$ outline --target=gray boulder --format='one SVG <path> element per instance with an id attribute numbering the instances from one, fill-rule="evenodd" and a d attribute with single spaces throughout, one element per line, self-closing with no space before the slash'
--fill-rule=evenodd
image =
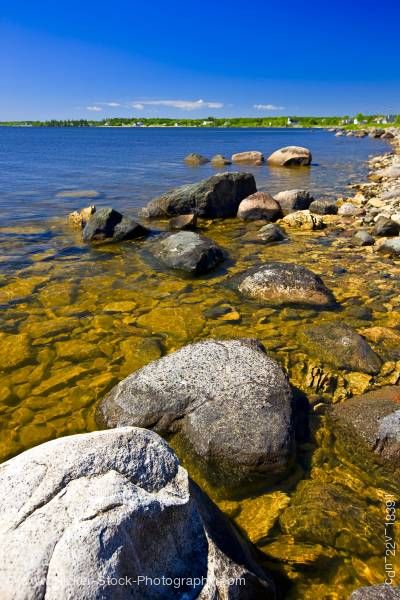
<path id="1" fill-rule="evenodd" d="M 352 398 L 343 403 L 335 405 L 332 411 L 332 416 L 335 422 L 337 431 L 345 435 L 345 439 L 350 439 L 356 437 L 361 438 L 368 446 L 372 450 L 395 469 L 400 469 L 400 386 L 386 386 L 374 391 Z"/>
<path id="2" fill-rule="evenodd" d="M 353 236 L 352 241 L 353 245 L 358 246 L 370 246 L 374 244 L 375 242 L 374 238 L 368 232 L 364 230 L 360 230 Z"/>
<path id="3" fill-rule="evenodd" d="M 249 548 L 205 495 L 189 481 L 187 474 L 168 445 L 153 432 L 134 428 L 123 428 L 56 439 L 29 450 L 3 464 L 0 471 L 0 558 L 1 564 L 0 597 L 5 600 L 71 600 L 124 600 L 128 598 L 144 600 L 181 600 L 201 597 L 210 600 L 220 597 L 243 599 L 275 597 L 273 585 L 263 570 L 254 563 Z M 174 587 L 167 579 L 182 579 L 180 588 Z M 244 577 L 244 585 L 233 582 L 238 577 Z M 195 585 L 187 581 L 199 577 Z M 145 584 L 139 577 L 149 577 Z"/>
<path id="4" fill-rule="evenodd" d="M 380 585 L 369 586 L 360 588 L 354 591 L 351 595 L 349 600 L 400 600 L 400 587 L 393 587 L 387 584 L 378 584 Z"/>
<path id="5" fill-rule="evenodd" d="M 382 216 L 377 219 L 373 232 L 376 236 L 398 236 L 400 232 L 400 225 L 394 221 L 390 218 Z"/>
<path id="6" fill-rule="evenodd" d="M 332 215 L 337 214 L 338 210 L 337 204 L 334 200 L 326 199 L 318 199 L 311 202 L 309 206 L 310 212 L 315 214 L 322 215 Z"/>
<path id="7" fill-rule="evenodd" d="M 150 201 L 142 211 L 143 216 L 147 218 L 160 218 L 195 212 L 201 217 L 216 218 L 235 217 L 240 203 L 245 198 L 256 191 L 256 183 L 252 174 L 236 172 L 218 173 L 205 180 L 192 184 L 184 185 L 167 192 L 161 196 Z"/>
<path id="8" fill-rule="evenodd" d="M 272 196 L 266 192 L 259 191 L 242 200 L 239 206 L 237 215 L 239 219 L 248 220 L 254 220 L 261 219 L 271 221 L 276 220 L 281 214 L 281 210 L 280 206 Z"/>
<path id="9" fill-rule="evenodd" d="M 154 256 L 170 268 L 186 272 L 190 274 L 197 275 L 205 273 L 211 270 L 224 260 L 225 254 L 223 250 L 216 244 L 212 241 L 194 232 L 188 231 L 180 231 L 180 232 L 168 235 L 154 243 L 152 249 Z"/>
<path id="10" fill-rule="evenodd" d="M 335 305 L 334 295 L 326 287 L 321 278 L 306 268 L 292 263 L 270 262 L 263 266 L 252 268 L 232 278 L 231 282 L 244 296 L 273 305 L 289 304 L 328 307 Z"/>
<path id="11" fill-rule="evenodd" d="M 270 243 L 282 241 L 288 238 L 283 231 L 278 225 L 270 223 L 260 228 L 257 234 L 257 237 L 266 243 Z"/>
<path id="12" fill-rule="evenodd" d="M 268 157 L 267 161 L 270 165 L 290 167 L 293 166 L 307 166 L 311 164 L 312 158 L 310 150 L 306 148 L 297 146 L 288 146 L 280 149 L 274 152 Z"/>
<path id="13" fill-rule="evenodd" d="M 380 252 L 388 254 L 396 257 L 400 256 L 400 237 L 389 239 L 388 239 L 383 242 L 378 248 Z"/>
<path id="14" fill-rule="evenodd" d="M 123 215 L 117 211 L 111 208 L 101 208 L 92 214 L 86 224 L 83 230 L 83 241 L 94 243 L 115 242 L 147 236 L 149 232 L 146 228 L 136 222 L 132 218 Z"/>
<path id="15" fill-rule="evenodd" d="M 308 325 L 299 329 L 298 336 L 300 343 L 310 354 L 331 365 L 336 368 L 372 374 L 377 374 L 381 366 L 381 360 L 370 347 L 366 340 L 344 322 L 332 321 L 313 326 Z"/>
<path id="16" fill-rule="evenodd" d="M 283 215 L 286 215 L 295 211 L 308 209 L 313 199 L 312 195 L 308 191 L 304 190 L 297 189 L 293 189 L 280 192 L 274 196 L 281 208 Z"/>
<path id="17" fill-rule="evenodd" d="M 216 470 L 219 474 L 219 484 L 226 478 L 226 483 L 232 485 L 247 480 L 285 472 L 293 457 L 294 441 L 291 389 L 284 373 L 278 364 L 266 354 L 262 345 L 255 340 L 208 340 L 186 346 L 173 353 L 147 365 L 129 376 L 112 389 L 99 405 L 97 413 L 97 422 L 102 426 L 112 427 L 130 424 L 150 428 L 162 434 L 179 432 L 185 446 L 199 458 L 208 469 L 208 475 Z"/>

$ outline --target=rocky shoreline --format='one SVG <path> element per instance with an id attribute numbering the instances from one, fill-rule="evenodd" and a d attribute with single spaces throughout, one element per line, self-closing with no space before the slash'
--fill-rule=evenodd
<path id="1" fill-rule="evenodd" d="M 365 306 L 358 311 L 359 331 L 344 320 L 349 311 L 324 278 L 300 264 L 270 259 L 253 267 L 244 262 L 234 276 L 216 280 L 227 286 L 229 297 L 243 298 L 261 329 L 269 325 L 269 315 L 279 310 L 289 321 L 302 313 L 305 322 L 289 331 L 297 345 L 284 365 L 258 339 L 250 339 L 240 327 L 241 316 L 230 304 L 210 304 L 206 318 L 229 323 L 239 323 L 237 337 L 222 336 L 181 345 L 160 358 L 156 351 L 142 368 L 133 370 L 98 400 L 97 424 L 110 430 L 62 438 L 37 446 L 2 464 L 0 481 L 6 492 L 0 502 L 1 573 L 0 594 L 6 598 L 154 598 L 292 598 L 289 583 L 297 581 L 299 569 L 322 565 L 334 573 L 336 562 L 351 560 L 363 570 L 362 581 L 373 586 L 354 592 L 350 598 L 394 598 L 398 592 L 393 586 L 375 586 L 381 552 L 379 505 L 383 492 L 397 499 L 400 468 L 400 382 L 399 325 L 365 327 Z M 270 251 L 300 235 L 326 241 L 340 252 L 357 252 L 379 262 L 381 256 L 397 265 L 400 237 L 400 165 L 398 158 L 400 135 L 393 136 L 394 153 L 371 159 L 370 182 L 356 185 L 356 195 L 336 201 L 315 198 L 306 190 L 288 190 L 274 196 L 258 191 L 253 176 L 245 173 L 221 173 L 197 184 L 177 188 L 150 202 L 142 214 L 148 219 L 169 219 L 163 232 L 153 235 L 148 222 L 140 223 L 111 209 L 89 208 L 69 218 L 83 233 L 83 240 L 99 248 L 128 239 L 143 245 L 144 251 L 172 271 L 193 279 L 229 262 L 229 251 L 196 230 L 205 221 L 238 217 L 243 224 L 243 242 Z M 223 480 L 224 496 L 220 506 L 236 521 L 237 531 L 189 478 L 178 459 L 203 471 L 207 487 Z M 178 589 L 168 583 L 125 587 L 110 581 L 142 576 L 183 580 Z M 361 465 L 391 476 L 382 476 L 380 492 L 369 488 L 364 501 L 355 492 L 371 481 Z M 23 363 L 13 361 L 16 336 L 7 333 L 2 340 L 2 361 L 12 369 Z M 135 305 L 121 298 L 108 305 L 107 312 L 115 315 L 133 312 Z M 320 435 L 321 440 L 310 467 L 300 466 L 300 459 Z M 137 321 L 157 332 L 164 325 L 143 313 Z M 314 418 L 320 414 L 334 425 L 312 433 Z M 319 580 L 301 598 L 313 598 L 323 591 Z M 354 481 L 346 481 L 342 473 L 345 462 L 352 465 Z M 256 489 L 261 483 L 266 487 L 237 500 L 246 485 Z M 293 383 L 304 379 L 309 400 Z M 347 592 L 352 577 L 338 574 Z M 166 321 L 175 317 L 174 309 L 163 308 Z M 261 161 L 254 152 L 238 161 Z M 190 304 L 183 320 L 193 324 Z M 176 455 L 158 434 L 165 436 L 177 451 Z M 27 551 L 32 559 L 27 568 L 23 559 Z M 333 449 L 324 438 L 334 436 Z M 311 360 L 304 369 L 301 356 Z M 323 310 L 328 319 L 317 319 Z"/>

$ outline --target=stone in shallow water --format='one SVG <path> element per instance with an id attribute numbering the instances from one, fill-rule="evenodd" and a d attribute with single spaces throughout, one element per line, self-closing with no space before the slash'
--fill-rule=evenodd
<path id="1" fill-rule="evenodd" d="M 195 311 L 191 305 L 181 305 L 174 307 L 168 307 L 158 306 L 154 308 L 149 312 L 139 317 L 137 322 L 139 326 L 147 328 L 154 334 L 165 334 L 169 336 L 180 343 L 187 342 L 200 334 L 204 327 L 205 321 L 200 312 Z"/>
<path id="2" fill-rule="evenodd" d="M 261 219 L 269 221 L 274 221 L 280 216 L 281 212 L 280 206 L 272 196 L 266 192 L 257 192 L 242 200 L 238 209 L 237 217 L 244 220 L 254 220 Z"/>
<path id="3" fill-rule="evenodd" d="M 362 500 L 355 494 L 341 485 L 321 482 L 317 480 L 303 480 L 298 486 L 289 506 L 280 517 L 280 522 L 284 532 L 292 536 L 297 540 L 314 544 L 321 544 L 337 550 L 345 550 L 349 552 L 363 555 L 368 554 L 381 554 L 383 550 L 383 543 L 381 533 L 381 514 L 378 508 L 374 514 L 367 510 L 367 503 Z"/>
<path id="4" fill-rule="evenodd" d="M 312 158 L 310 150 L 306 148 L 297 146 L 288 146 L 280 149 L 272 153 L 267 160 L 268 164 L 272 165 L 288 167 L 297 166 L 307 166 L 311 164 Z"/>
<path id="5" fill-rule="evenodd" d="M 200 182 L 181 186 L 165 193 L 161 196 L 150 201 L 141 213 L 148 218 L 166 217 L 195 212 L 201 217 L 218 218 L 236 217 L 239 204 L 244 198 L 257 191 L 254 177 L 251 173 L 230 172 L 228 173 L 220 173 Z"/>
<path id="6" fill-rule="evenodd" d="M 264 157 L 261 151 L 246 151 L 233 154 L 231 158 L 232 162 L 241 163 L 251 163 L 260 164 L 264 161 Z"/>
<path id="7" fill-rule="evenodd" d="M 378 249 L 380 252 L 389 254 L 395 256 L 395 257 L 400 256 L 400 237 L 396 238 L 394 238 L 385 240 L 379 247 Z"/>
<path id="8" fill-rule="evenodd" d="M 382 363 L 380 359 L 370 347 L 363 337 L 346 324 L 337 321 L 323 323 L 320 325 L 307 325 L 299 330 L 298 338 L 301 344 L 310 354 L 331 365 L 336 368 L 354 371 L 358 371 L 370 374 L 378 374 Z"/>
<path id="9" fill-rule="evenodd" d="M 103 311 L 107 313 L 131 312 L 136 309 L 137 303 L 133 301 L 114 301 L 116 302 L 111 302 L 107 304 L 103 307 Z"/>
<path id="10" fill-rule="evenodd" d="M 212 270 L 225 259 L 225 253 L 219 246 L 212 241 L 194 232 L 186 231 L 181 232 L 169 235 L 161 240 L 154 243 L 153 250 L 154 255 L 168 267 L 194 275 L 199 275 Z"/>
<path id="11" fill-rule="evenodd" d="M 297 189 L 293 189 L 291 190 L 286 190 L 280 192 L 274 196 L 281 208 L 283 215 L 286 215 L 293 212 L 300 210 L 304 210 L 308 209 L 313 200 L 312 196 L 307 190 Z"/>
<path id="12" fill-rule="evenodd" d="M 0 288 L 0 304 L 4 304 L 18 300 L 20 300 L 31 295 L 35 291 L 37 287 L 47 281 L 47 277 L 39 276 L 33 276 L 25 279 L 21 278 L 6 284 Z"/>
<path id="13" fill-rule="evenodd" d="M 351 399 L 334 407 L 332 414 L 335 424 L 337 435 L 344 435 L 346 439 L 356 436 L 360 437 L 372 450 L 395 468 L 399 469 L 400 465 L 400 386 L 386 386 L 379 389 Z"/>
<path id="14" fill-rule="evenodd" d="M 208 158 L 200 154 L 196 153 L 191 153 L 184 158 L 184 162 L 192 166 L 196 166 L 204 164 L 210 162 Z"/>
<path id="15" fill-rule="evenodd" d="M 32 352 L 30 347 L 29 338 L 26 334 L 10 334 L 0 333 L 0 370 L 6 370 L 14 368 L 26 363 L 30 359 Z"/>
<path id="16" fill-rule="evenodd" d="M 102 242 L 116 242 L 124 240 L 134 239 L 140 237 L 145 237 L 149 232 L 146 228 L 136 222 L 131 218 L 122 214 L 111 208 L 101 208 L 92 215 L 84 227 L 82 236 L 85 242 L 99 243 Z"/>
<path id="17" fill-rule="evenodd" d="M 168 225 L 169 230 L 187 230 L 196 229 L 197 223 L 197 216 L 194 212 L 186 215 L 179 215 L 170 219 Z"/>
<path id="18" fill-rule="evenodd" d="M 313 214 L 311 214 L 309 210 L 299 210 L 299 211 L 289 214 L 284 217 L 281 222 L 286 226 L 309 231 L 319 230 L 325 228 L 325 223 L 321 216 Z"/>
<path id="19" fill-rule="evenodd" d="M 233 484 L 256 477 L 285 472 L 293 457 L 294 443 L 294 426 L 292 412 L 292 393 L 286 377 L 279 365 L 266 355 L 263 347 L 256 340 L 211 340 L 189 345 L 135 372 L 117 385 L 101 402 L 97 410 L 98 423 L 111 427 L 132 424 L 153 429 L 164 434 L 179 431 L 189 448 L 208 465 L 223 473 Z"/>
<path id="20" fill-rule="evenodd" d="M 328 199 L 316 199 L 309 205 L 309 209 L 311 213 L 322 215 L 332 215 L 337 214 L 338 210 L 337 206 L 336 201 Z"/>
<path id="21" fill-rule="evenodd" d="M 352 243 L 357 246 L 369 246 L 374 245 L 375 241 L 372 235 L 370 235 L 367 231 L 363 230 L 360 230 L 354 235 L 352 239 Z"/>
<path id="22" fill-rule="evenodd" d="M 335 302 L 333 295 L 324 284 L 322 279 L 306 268 L 292 263 L 271 262 L 263 266 L 250 269 L 231 279 L 232 283 L 237 286 L 239 291 L 245 296 L 261 301 L 273 304 L 300 304 L 325 307 L 333 306 Z"/>
<path id="23" fill-rule="evenodd" d="M 255 563 L 249 546 L 238 534 L 210 500 L 190 480 L 171 449 L 161 438 L 152 432 L 134 428 L 123 428 L 57 439 L 32 449 L 3 464 L 0 476 L 2 494 L 0 500 L 0 558 L 2 569 L 0 584 L 0 597 L 32 600 L 70 598 L 116 600 L 128 597 L 137 600 L 170 600 L 201 595 L 204 600 L 211 600 L 218 597 L 275 599 L 274 586 L 265 571 Z M 184 581 L 179 589 L 169 584 L 137 584 L 137 577 L 180 579 Z M 114 584 L 119 579 L 132 578 L 130 585 Z M 200 578 L 195 587 L 187 582 L 187 578 Z M 232 580 L 244 577 L 242 586 Z"/>

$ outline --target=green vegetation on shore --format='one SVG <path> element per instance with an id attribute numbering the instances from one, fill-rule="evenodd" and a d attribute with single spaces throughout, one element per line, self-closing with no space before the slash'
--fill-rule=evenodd
<path id="1" fill-rule="evenodd" d="M 392 115 L 388 117 L 381 115 L 365 115 L 359 114 L 354 117 L 345 116 L 309 117 L 286 116 L 274 117 L 267 116 L 261 117 L 249 117 L 219 118 L 211 117 L 199 119 L 143 118 L 134 117 L 126 118 L 121 117 L 98 120 L 89 120 L 85 119 L 75 120 L 22 121 L 6 121 L 0 122 L 0 126 L 57 127 L 133 127 L 137 126 L 148 127 L 171 127 L 175 126 L 186 127 L 225 127 L 229 128 L 242 127 L 302 127 L 306 128 L 315 127 L 334 127 L 357 128 L 376 126 L 400 126 L 400 115 Z"/>

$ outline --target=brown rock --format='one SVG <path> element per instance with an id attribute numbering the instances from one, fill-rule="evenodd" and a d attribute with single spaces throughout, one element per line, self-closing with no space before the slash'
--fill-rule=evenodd
<path id="1" fill-rule="evenodd" d="M 293 166 L 306 166 L 310 165 L 312 158 L 311 153 L 309 149 L 303 147 L 293 146 L 289 146 L 280 149 L 276 151 L 269 156 L 267 160 L 268 164 L 279 166 L 284 166 L 288 167 Z"/>
<path id="2" fill-rule="evenodd" d="M 252 220 L 263 219 L 269 221 L 274 221 L 280 216 L 281 212 L 280 206 L 272 196 L 266 192 L 259 191 L 249 196 L 242 201 L 239 206 L 237 216 L 244 220 Z"/>
<path id="3" fill-rule="evenodd" d="M 96 213 L 96 208 L 93 204 L 91 206 L 84 208 L 79 211 L 74 211 L 68 215 L 68 223 L 74 227 L 81 229 L 83 229 L 90 218 L 92 214 Z"/>
<path id="4" fill-rule="evenodd" d="M 194 213 L 190 214 L 186 214 L 180 215 L 169 220 L 168 226 L 169 230 L 186 230 L 195 229 L 197 224 L 197 215 Z"/>
<path id="5" fill-rule="evenodd" d="M 247 152 L 236 153 L 232 155 L 232 162 L 251 163 L 260 164 L 264 162 L 264 157 L 262 153 L 258 151 L 245 151 Z"/>

